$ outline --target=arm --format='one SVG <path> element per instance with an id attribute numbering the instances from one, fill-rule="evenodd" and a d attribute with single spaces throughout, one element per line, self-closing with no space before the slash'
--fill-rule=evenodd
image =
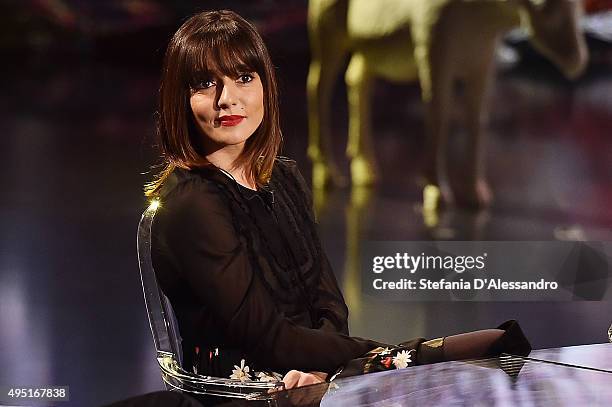
<path id="1" fill-rule="evenodd" d="M 326 331 L 343 333 L 348 336 L 348 309 L 328 259 L 322 247 L 321 249 L 321 271 L 320 280 L 315 293 L 313 306 L 317 310 L 318 324 L 318 328 Z M 287 166 L 293 177 L 293 181 L 301 192 L 304 200 L 304 204 L 308 212 L 308 216 L 316 229 L 316 221 L 313 207 L 312 192 L 300 172 L 295 162 L 291 160 L 283 163 Z"/>
<path id="2" fill-rule="evenodd" d="M 348 307 L 347 307 L 332 270 L 326 255 L 323 253 L 321 277 L 317 290 L 316 299 L 314 305 L 317 311 L 319 328 L 323 330 L 342 333 L 348 336 Z"/>
<path id="3" fill-rule="evenodd" d="M 203 306 L 209 310 L 223 328 L 223 336 L 228 340 L 227 345 L 240 348 L 256 360 L 260 360 L 272 369 L 332 371 L 349 360 L 355 358 L 380 345 L 375 342 L 324 330 L 306 328 L 295 324 L 276 311 L 274 301 L 263 285 L 257 272 L 253 270 L 245 247 L 233 228 L 231 213 L 212 186 L 202 183 L 176 192 L 173 198 L 162 206 L 163 226 L 161 232 L 165 234 L 169 250 L 177 260 L 182 278 L 188 283 Z"/>

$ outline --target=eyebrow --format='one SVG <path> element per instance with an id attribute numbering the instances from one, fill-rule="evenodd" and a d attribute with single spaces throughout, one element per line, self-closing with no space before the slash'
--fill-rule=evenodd
<path id="1" fill-rule="evenodd" d="M 198 81 L 204 80 L 212 78 L 224 76 L 233 77 L 237 77 L 243 74 L 249 73 L 250 74 L 255 74 L 259 75 L 257 71 L 245 65 L 246 66 L 239 66 L 235 72 L 221 72 L 217 70 L 208 70 L 195 72 L 193 76 L 193 80 Z"/>

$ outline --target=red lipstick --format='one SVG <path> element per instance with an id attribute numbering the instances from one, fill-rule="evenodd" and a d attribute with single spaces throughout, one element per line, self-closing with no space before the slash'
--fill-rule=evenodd
<path id="1" fill-rule="evenodd" d="M 227 115 L 219 117 L 219 119 L 221 126 L 235 126 L 239 124 L 245 117 L 244 116 L 236 115 Z"/>

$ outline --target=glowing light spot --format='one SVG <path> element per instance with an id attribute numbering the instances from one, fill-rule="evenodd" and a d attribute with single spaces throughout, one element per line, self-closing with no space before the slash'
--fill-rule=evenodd
<path id="1" fill-rule="evenodd" d="M 148 211 L 155 211 L 159 208 L 160 204 L 160 201 L 157 199 L 155 199 L 151 201 L 148 208 Z"/>

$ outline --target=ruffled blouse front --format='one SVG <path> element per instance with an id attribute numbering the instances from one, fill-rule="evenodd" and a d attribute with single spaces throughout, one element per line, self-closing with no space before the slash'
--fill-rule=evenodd
<path id="1" fill-rule="evenodd" d="M 243 187 L 214 167 L 188 171 L 176 169 L 161 195 L 162 203 L 153 225 L 153 264 L 161 287 L 174 307 L 183 339 L 184 366 L 189 369 L 192 365 L 199 374 L 246 379 L 270 379 L 271 371 L 283 373 L 291 369 L 332 373 L 339 367 L 384 344 L 369 340 L 348 336 L 348 310 L 318 238 L 309 191 L 294 162 L 286 159 L 277 159 L 270 182 L 266 187 L 256 191 Z"/>

